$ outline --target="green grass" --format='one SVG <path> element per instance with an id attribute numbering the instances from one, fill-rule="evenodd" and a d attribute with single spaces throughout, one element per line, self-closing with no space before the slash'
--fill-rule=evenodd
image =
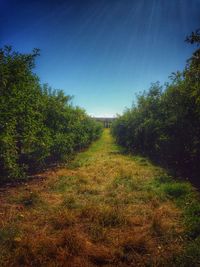
<path id="1" fill-rule="evenodd" d="M 50 185 L 50 190 L 55 192 L 64 193 L 66 192 L 75 190 L 79 188 L 83 185 L 87 184 L 87 181 L 83 178 L 80 176 L 68 176 L 62 175 L 64 176 L 59 176 L 58 180 L 53 184 Z"/>
<path id="2" fill-rule="evenodd" d="M 125 190 L 129 192 L 137 190 L 136 191 L 142 190 L 143 184 L 141 180 L 140 181 L 136 178 L 134 177 L 130 174 L 121 174 L 121 175 L 116 177 L 113 181 L 113 184 L 114 188 L 119 188 L 123 187 Z"/>
<path id="3" fill-rule="evenodd" d="M 63 193 L 73 188 L 76 184 L 76 177 L 72 176 L 60 176 L 58 180 L 57 180 L 55 184 L 51 185 L 51 188 L 49 188 L 53 191 Z"/>
<path id="4" fill-rule="evenodd" d="M 178 207 L 182 210 L 183 218 L 184 223 L 187 229 L 186 235 L 190 237 L 195 238 L 199 236 L 200 234 L 200 208 L 199 195 L 192 186 L 189 182 L 181 182 L 176 181 L 170 176 L 165 175 L 155 179 L 157 188 L 164 193 L 166 198 L 172 199 L 177 206 Z M 160 181 L 160 183 L 157 182 Z"/>
<path id="5" fill-rule="evenodd" d="M 172 182 L 170 183 L 166 183 L 162 186 L 162 190 L 163 190 L 165 194 L 172 198 L 173 198 L 177 199 L 182 198 L 180 199 L 185 198 L 192 193 L 191 187 L 192 186 L 188 183 L 181 182 L 183 183 L 177 182 Z"/>
<path id="6" fill-rule="evenodd" d="M 174 259 L 175 266 L 184 267 L 199 267 L 200 265 L 200 237 L 197 238 L 187 243 L 187 245 L 186 245 L 183 253 Z"/>

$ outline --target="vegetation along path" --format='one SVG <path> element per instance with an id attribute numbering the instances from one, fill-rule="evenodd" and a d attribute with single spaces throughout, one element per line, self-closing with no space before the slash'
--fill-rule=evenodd
<path id="1" fill-rule="evenodd" d="M 197 194 L 190 184 L 186 183 L 175 182 L 161 169 L 154 166 L 145 159 L 124 154 L 114 142 L 107 128 L 99 140 L 92 144 L 88 150 L 78 154 L 74 161 L 68 167 L 44 173 L 45 179 L 35 180 L 26 184 L 4 190 L 0 194 L 0 266 L 81 266 L 85 267 L 100 266 L 199 266 L 199 245 L 200 207 Z"/>

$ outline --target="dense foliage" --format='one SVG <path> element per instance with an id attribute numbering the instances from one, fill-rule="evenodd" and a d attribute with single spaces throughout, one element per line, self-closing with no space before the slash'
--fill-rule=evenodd
<path id="1" fill-rule="evenodd" d="M 122 116 L 119 116 L 117 120 L 113 123 L 112 132 L 119 144 L 136 153 L 140 153 L 162 164 L 175 172 L 176 175 L 180 175 L 192 179 L 198 178 L 200 174 L 200 166 L 199 162 L 200 156 L 200 49 L 198 48 L 187 62 L 185 69 L 182 72 L 172 73 L 171 82 L 161 86 L 158 82 L 153 84 L 149 90 L 138 96 L 136 105 L 131 108 L 126 110 Z M 200 45 L 200 31 L 195 31 L 185 41 Z"/>
<path id="2" fill-rule="evenodd" d="M 101 134 L 102 127 L 85 113 L 85 111 L 77 107 L 72 106 L 71 101 L 71 97 L 64 95 L 63 91 L 59 90 L 53 90 L 47 85 L 41 86 L 38 77 L 32 72 L 35 64 L 35 59 L 39 54 L 39 50 L 35 49 L 32 54 L 23 54 L 12 51 L 11 47 L 7 46 L 0 50 L 0 182 L 22 178 L 28 173 L 41 169 L 49 162 L 58 162 L 68 160 L 75 152 L 80 150 L 87 146 Z"/>

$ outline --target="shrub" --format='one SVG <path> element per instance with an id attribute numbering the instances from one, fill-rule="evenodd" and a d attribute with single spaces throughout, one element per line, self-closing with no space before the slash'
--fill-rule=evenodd
<path id="1" fill-rule="evenodd" d="M 11 47 L 5 46 L 0 52 L 0 167 L 1 171 L 0 178 L 0 183 L 21 179 L 31 173 L 42 169 L 50 163 L 68 161 L 74 153 L 86 147 L 93 141 L 99 137 L 102 131 L 101 125 L 88 116 L 85 111 L 77 107 L 73 107 L 70 96 L 66 96 L 61 90 L 54 90 L 47 85 L 41 85 L 37 76 L 33 71 L 35 64 L 35 59 L 39 54 L 39 50 L 35 49 L 31 54 L 23 54 L 13 51 Z"/>
<path id="2" fill-rule="evenodd" d="M 172 73 L 170 82 L 162 86 L 157 82 L 150 87 L 149 91 L 139 95 L 137 99 L 137 103 L 131 108 L 126 110 L 123 115 L 118 117 L 112 124 L 112 133 L 118 143 L 127 149 L 132 152 L 141 154 L 148 157 L 171 170 L 175 175 L 190 179 L 199 186 L 200 167 L 199 163 L 200 153 L 200 100 L 199 95 L 200 59 L 200 49 L 197 49 L 192 56 L 187 62 L 185 69 L 181 72 Z M 190 42 L 199 44 L 200 31 L 198 31 L 186 39 Z"/>

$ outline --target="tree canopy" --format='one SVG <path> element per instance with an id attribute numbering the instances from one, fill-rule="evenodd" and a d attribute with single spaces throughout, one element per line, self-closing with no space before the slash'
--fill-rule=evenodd
<path id="1" fill-rule="evenodd" d="M 84 110 L 78 107 L 72 105 L 70 96 L 66 96 L 62 90 L 57 90 L 53 89 L 47 85 L 41 85 L 38 77 L 33 71 L 36 57 L 39 56 L 39 50 L 35 48 L 31 54 L 23 54 L 13 51 L 11 47 L 6 46 L 0 50 L 0 171 L 0 182 L 15 180 L 26 177 L 28 173 L 41 169 L 51 162 L 67 161 L 75 152 L 80 150 L 87 146 L 101 134 L 102 129 L 101 125 L 88 116 Z"/>
<path id="2" fill-rule="evenodd" d="M 126 110 L 123 115 L 119 117 L 114 123 L 112 128 L 112 132 L 119 144 L 125 147 L 129 150 L 136 153 L 140 153 L 158 162 L 173 171 L 176 175 L 186 177 L 199 184 L 200 166 L 199 167 L 200 151 L 200 48 L 196 49 L 191 57 L 187 62 L 183 71 L 172 73 L 170 82 L 162 86 L 158 82 L 153 84 L 148 91 L 138 96 L 136 105 L 131 108 Z M 187 37 L 186 41 L 190 43 L 199 46 L 200 42 L 200 31 L 198 30 Z"/>

